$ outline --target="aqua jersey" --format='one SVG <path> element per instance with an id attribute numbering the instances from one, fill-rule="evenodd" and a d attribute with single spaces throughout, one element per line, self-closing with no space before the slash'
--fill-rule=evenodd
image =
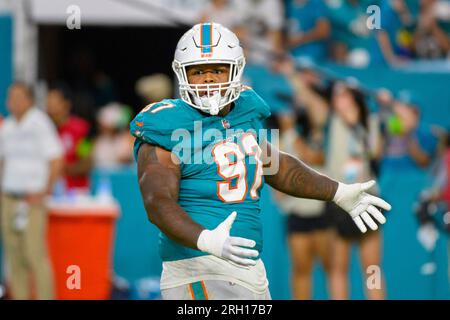
<path id="1" fill-rule="evenodd" d="M 263 186 L 262 163 L 258 159 L 261 151 L 257 145 L 264 139 L 261 121 L 270 115 L 269 107 L 252 89 L 246 88 L 241 93 L 230 112 L 224 117 L 207 115 L 192 107 L 180 99 L 168 99 L 148 106 L 141 111 L 130 124 L 131 134 L 136 137 L 134 152 L 136 159 L 139 147 L 144 143 L 156 145 L 177 155 L 180 161 L 181 174 L 178 203 L 193 220 L 208 229 L 214 229 L 235 210 L 238 214 L 231 230 L 231 236 L 245 237 L 256 241 L 256 250 L 262 253 L 262 228 L 260 214 L 259 192 Z M 171 261 L 185 259 L 205 255 L 205 253 L 180 245 L 161 232 L 159 247 L 162 261 Z"/>

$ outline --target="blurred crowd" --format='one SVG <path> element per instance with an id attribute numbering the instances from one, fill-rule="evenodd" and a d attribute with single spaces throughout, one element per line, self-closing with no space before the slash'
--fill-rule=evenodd
<path id="1" fill-rule="evenodd" d="M 261 63 L 268 60 L 274 55 L 283 54 L 286 49 L 296 61 L 308 63 L 328 60 L 357 67 L 365 67 L 371 65 L 380 65 L 399 66 L 415 59 L 445 59 L 449 57 L 450 43 L 448 35 L 450 31 L 450 3 L 445 0 L 389 0 L 385 1 L 349 0 L 251 0 L 247 1 L 213 0 L 202 15 L 202 21 L 216 21 L 236 31 L 247 51 L 247 58 L 252 63 Z"/>
<path id="2" fill-rule="evenodd" d="M 52 196 L 65 197 L 70 194 L 88 196 L 90 192 L 90 175 L 93 168 L 113 169 L 120 165 L 132 163 L 132 139 L 127 130 L 131 115 L 130 109 L 118 103 L 111 102 L 99 109 L 97 116 L 96 134 L 92 134 L 92 127 L 89 122 L 71 113 L 73 105 L 71 93 L 68 87 L 61 83 L 49 86 L 44 106 L 37 105 L 32 88 L 21 82 L 15 82 L 9 87 L 6 104 L 10 115 L 2 121 L 0 132 L 1 180 L 1 229 L 10 296 L 16 299 L 31 299 L 31 275 L 34 280 L 34 297 L 38 299 L 54 299 L 53 277 L 48 257 L 46 236 L 48 219 L 47 218 L 48 201 Z"/>
<path id="3" fill-rule="evenodd" d="M 449 167 L 447 129 L 431 125 L 423 121 L 421 113 L 425 106 L 418 92 L 407 89 L 392 92 L 385 88 L 368 89 L 355 79 L 338 78 L 320 67 L 323 62 L 331 62 L 356 68 L 379 67 L 391 68 L 406 67 L 413 61 L 444 61 L 450 59 L 450 2 L 433 0 L 410 1 L 404 0 L 371 1 L 359 0 L 252 0 L 246 1 L 212 0 L 202 15 L 202 22 L 215 21 L 235 31 L 244 46 L 247 62 L 244 81 L 258 92 L 270 106 L 272 115 L 266 126 L 280 130 L 280 148 L 298 157 L 319 171 L 345 183 L 352 183 L 397 176 L 400 189 L 403 178 L 414 172 L 424 172 L 433 166 L 439 166 L 442 172 L 447 172 Z M 309 300 L 312 296 L 312 274 L 315 261 L 320 260 L 326 275 L 329 298 L 348 300 L 350 256 L 352 246 L 357 245 L 362 271 L 382 266 L 382 236 L 380 230 L 361 235 L 349 216 L 336 206 L 313 200 L 297 199 L 276 192 L 275 197 L 279 205 L 287 215 L 287 232 L 292 264 L 291 283 L 293 298 Z M 444 177 L 428 198 L 449 203 L 450 182 Z M 377 287 L 365 289 L 366 298 L 381 299 L 387 297 L 383 277 Z M 435 229 L 424 229 L 419 239 L 424 246 L 436 241 Z M 395 207 L 396 203 L 392 193 L 377 187 L 370 192 L 380 194 Z M 365 284 L 372 273 L 366 273 Z"/>
<path id="4" fill-rule="evenodd" d="M 450 2 L 443 0 L 378 0 L 250 0 L 246 1 L 212 0 L 201 15 L 201 22 L 212 21 L 220 23 L 236 32 L 244 48 L 247 61 L 244 81 L 263 97 L 271 108 L 272 115 L 267 123 L 268 127 L 280 129 L 280 148 L 295 155 L 316 169 L 344 183 L 362 182 L 385 175 L 401 175 L 410 171 L 423 170 L 438 162 L 445 173 L 450 168 L 449 145 L 446 130 L 422 122 L 421 111 L 423 103 L 417 93 L 407 89 L 392 92 L 385 88 L 368 90 L 356 80 L 335 78 L 316 67 L 324 60 L 356 67 L 377 66 L 403 66 L 416 59 L 441 60 L 450 58 Z M 2 223 L 6 254 L 11 256 L 11 269 L 16 271 L 12 289 L 16 297 L 29 297 L 27 275 L 29 268 L 37 272 L 37 297 L 50 299 L 53 294 L 43 241 L 43 220 L 28 222 L 36 227 L 26 237 L 31 249 L 22 254 L 17 233 L 12 232 L 8 227 L 21 228 L 20 215 L 15 214 L 17 205 L 28 199 L 29 210 L 42 210 L 44 196 L 53 193 L 56 185 L 63 185 L 64 190 L 89 192 L 91 171 L 95 168 L 112 169 L 133 163 L 133 140 L 128 131 L 128 125 L 137 106 L 129 107 L 113 96 L 109 78 L 100 74 L 95 85 L 85 89 L 86 80 L 69 84 L 62 81 L 49 84 L 44 99 L 38 104 L 30 87 L 17 81 L 9 88 L 7 106 L 11 115 L 1 124 L 0 147 L 3 164 L 2 209 L 11 215 L 4 215 Z M 311 276 L 314 260 L 319 258 L 327 275 L 330 298 L 348 299 L 348 273 L 351 245 L 357 243 L 363 269 L 381 264 L 381 236 L 379 231 L 370 232 L 362 236 L 349 216 L 335 206 L 312 200 L 296 199 L 278 193 L 274 196 L 287 216 L 287 228 L 292 264 L 292 280 L 293 296 L 299 299 L 311 298 Z M 134 89 L 144 105 L 176 96 L 176 86 L 168 75 L 154 74 L 139 78 Z M 427 199 L 450 201 L 449 183 L 445 178 Z M 37 185 L 27 185 L 21 177 L 39 172 L 50 174 L 51 179 L 46 182 L 43 176 L 36 177 Z M 376 290 L 367 290 L 367 298 L 380 299 L 385 297 L 384 286 Z M 84 116 L 83 99 L 95 105 L 94 117 Z M 380 11 L 373 9 L 368 13 L 369 5 L 377 5 Z M 36 127 L 36 119 L 45 124 Z M 384 190 L 374 189 L 373 194 Z"/>
<path id="5" fill-rule="evenodd" d="M 293 110 L 292 105 L 298 104 L 308 97 L 314 97 L 325 110 L 326 100 L 317 90 L 332 90 L 324 84 L 330 77 L 318 75 L 314 68 L 324 60 L 361 67 L 382 63 L 389 65 L 405 64 L 411 59 L 444 59 L 449 56 L 450 44 L 450 1 L 424 0 L 418 1 L 400 0 L 378 1 L 354 0 L 250 0 L 246 1 L 224 0 L 211 0 L 200 16 L 200 22 L 211 21 L 218 22 L 232 29 L 239 37 L 245 50 L 247 62 L 245 77 L 246 84 L 251 85 L 270 105 L 278 126 L 282 130 L 292 125 L 290 115 Z M 114 89 L 116 84 L 106 73 L 97 70 L 88 51 L 83 51 L 73 59 L 70 81 L 57 81 L 47 85 L 43 98 L 38 99 L 38 108 L 44 109 L 55 125 L 64 151 L 64 175 L 67 188 L 88 188 L 88 176 L 92 168 L 110 168 L 132 163 L 131 139 L 127 133 L 127 123 L 141 106 L 128 106 L 120 101 Z M 175 84 L 166 74 L 153 74 L 137 79 L 134 93 L 141 98 L 142 106 L 178 95 Z M 410 122 L 418 122 L 419 114 L 415 113 L 416 118 L 408 116 L 412 109 L 397 107 L 398 112 Z M 386 92 L 381 92 L 383 111 L 392 97 Z M 307 86 L 319 88 L 310 94 L 304 92 Z M 323 122 L 326 114 L 319 116 L 316 108 L 316 121 Z M 392 118 L 387 122 L 389 129 L 398 122 Z M 375 5 L 380 11 L 371 9 Z M 425 162 L 425 157 L 421 157 L 421 163 Z M 415 128 L 414 123 L 407 124 Z"/>
<path id="6" fill-rule="evenodd" d="M 380 194 L 395 206 L 405 201 L 392 194 L 393 190 L 408 190 L 407 179 L 410 175 L 419 172 L 427 172 L 439 164 L 444 172 L 448 172 L 448 163 L 449 142 L 446 129 L 422 121 L 421 112 L 422 102 L 415 92 L 405 89 L 394 93 L 385 88 L 368 90 L 354 79 L 338 79 L 309 68 L 295 68 L 291 65 L 283 67 L 288 82 L 292 87 L 292 98 L 285 106 L 274 113 L 270 125 L 280 129 L 280 148 L 295 155 L 317 170 L 345 183 L 359 183 L 374 179 L 381 183 L 370 192 Z M 287 214 L 287 230 L 293 267 L 292 276 L 293 296 L 301 300 L 311 298 L 312 273 L 315 259 L 321 261 L 328 279 L 328 288 L 331 299 L 349 299 L 348 278 L 352 245 L 357 245 L 362 270 L 369 270 L 371 266 L 380 266 L 382 261 L 382 236 L 379 230 L 362 235 L 348 215 L 334 205 L 312 200 L 298 199 L 277 193 L 275 197 L 283 211 Z M 439 187 L 434 189 L 435 200 L 450 203 L 448 192 L 450 184 L 447 178 L 442 178 Z M 366 298 L 377 299 L 385 298 L 385 286 L 381 285 L 377 290 L 366 290 Z M 420 239 L 425 243 L 434 239 L 434 229 Z M 397 186 L 382 182 L 385 176 L 398 181 Z"/>

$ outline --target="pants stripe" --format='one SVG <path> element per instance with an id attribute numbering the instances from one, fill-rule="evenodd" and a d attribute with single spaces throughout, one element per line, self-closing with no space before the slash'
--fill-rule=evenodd
<path id="1" fill-rule="evenodd" d="M 208 300 L 208 297 L 205 286 L 202 280 L 199 282 L 191 283 L 189 286 L 191 293 L 192 296 L 194 300 Z"/>

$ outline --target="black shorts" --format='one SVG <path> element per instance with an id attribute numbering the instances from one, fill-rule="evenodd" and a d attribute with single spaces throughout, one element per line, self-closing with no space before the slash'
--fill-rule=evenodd
<path id="1" fill-rule="evenodd" d="M 319 216 L 311 217 L 301 217 L 293 213 L 288 215 L 287 224 L 287 228 L 288 234 L 299 233 L 307 233 L 322 230 L 329 228 L 332 224 L 328 216 L 324 213 Z"/>
<path id="2" fill-rule="evenodd" d="M 349 240 L 360 240 L 364 236 L 371 233 L 377 231 L 372 231 L 369 227 L 367 233 L 362 233 L 353 220 L 349 214 L 344 210 L 335 204 L 330 201 L 327 205 L 327 212 L 338 235 L 342 238 Z"/>

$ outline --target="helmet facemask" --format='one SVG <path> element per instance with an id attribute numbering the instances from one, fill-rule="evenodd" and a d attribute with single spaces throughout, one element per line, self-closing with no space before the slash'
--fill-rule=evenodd
<path id="1" fill-rule="evenodd" d="M 243 56 L 234 61 L 224 60 L 218 60 L 199 61 L 191 63 L 182 64 L 175 60 L 173 63 L 173 67 L 178 79 L 181 98 L 187 103 L 195 108 L 212 115 L 216 115 L 227 105 L 236 100 L 239 96 L 242 89 L 241 79 L 245 64 L 245 60 Z M 229 77 L 227 82 L 219 83 L 197 84 L 190 84 L 188 80 L 186 69 L 190 66 L 205 64 L 224 64 L 229 65 Z"/>

